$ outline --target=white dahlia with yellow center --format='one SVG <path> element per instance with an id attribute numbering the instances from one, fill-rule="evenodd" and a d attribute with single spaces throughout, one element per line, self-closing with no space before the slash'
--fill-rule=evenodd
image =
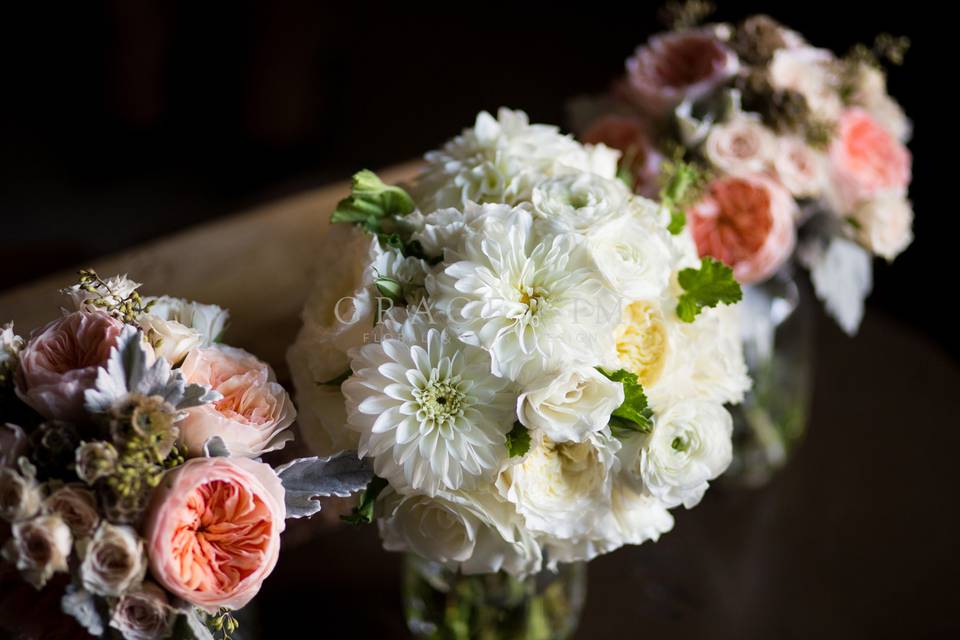
<path id="1" fill-rule="evenodd" d="M 430 327 L 423 317 L 398 311 L 390 314 L 386 321 L 388 331 L 382 342 L 363 345 L 354 351 L 351 366 L 354 373 L 342 386 L 347 405 L 348 427 L 360 433 L 359 454 L 374 458 L 375 472 L 400 491 L 413 490 L 432 496 L 443 490 L 470 489 L 481 479 L 492 479 L 506 456 L 505 435 L 513 427 L 513 411 L 516 401 L 507 381 L 490 375 L 490 357 L 482 348 L 461 343 L 448 331 Z"/>

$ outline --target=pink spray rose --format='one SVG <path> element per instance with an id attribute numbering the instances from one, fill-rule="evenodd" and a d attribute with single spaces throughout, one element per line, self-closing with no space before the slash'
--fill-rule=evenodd
<path id="1" fill-rule="evenodd" d="M 144 531 L 152 576 L 171 593 L 211 613 L 220 608 L 239 609 L 255 597 L 266 577 L 271 573 L 277 561 L 286 512 L 282 484 L 270 466 L 244 458 L 194 458 L 166 474 L 152 496 Z"/>
<path id="2" fill-rule="evenodd" d="M 180 431 L 180 442 L 192 457 L 202 455 L 204 443 L 213 436 L 220 436 L 232 455 L 253 457 L 269 451 L 280 449 L 293 437 L 287 430 L 296 417 L 296 411 L 286 391 L 277 383 L 270 367 L 246 351 L 222 345 L 193 350 L 189 353 L 180 369 L 187 382 L 208 385 L 222 394 L 223 398 L 215 403 L 189 409 L 185 418 L 178 424 Z"/>
<path id="3" fill-rule="evenodd" d="M 20 365 L 16 381 L 16 390 L 20 398 L 46 418 L 70 421 L 81 420 L 84 415 L 84 392 L 93 386 L 99 368 L 106 363 L 111 349 L 124 326 L 121 322 L 102 312 L 78 311 L 64 316 L 35 331 L 19 355 Z"/>
<path id="4" fill-rule="evenodd" d="M 790 255 L 795 243 L 794 217 L 796 212 L 796 202 L 783 187 L 769 178 L 759 175 L 722 177 L 710 183 L 704 196 L 688 210 L 689 222 L 700 256 L 709 255 L 732 267 L 737 280 L 747 284 L 764 280 L 773 274 Z"/>
<path id="5" fill-rule="evenodd" d="M 883 193 L 905 194 L 911 178 L 911 156 L 907 148 L 863 109 L 852 108 L 845 111 L 840 119 L 836 136 L 829 150 L 833 189 L 833 204 L 841 214 L 849 213 L 858 203 Z"/>
<path id="6" fill-rule="evenodd" d="M 711 34 L 705 31 L 694 30 L 661 34 L 651 38 L 647 44 L 638 48 L 633 56 L 627 60 L 627 83 L 625 88 L 628 97 L 642 109 L 653 116 L 661 116 L 685 99 L 698 99 L 735 74 L 739 66 L 736 55 Z"/>
<path id="7" fill-rule="evenodd" d="M 663 156 L 652 144 L 647 127 L 641 119 L 635 117 L 615 115 L 606 115 L 596 120 L 582 136 L 584 144 L 602 144 L 621 151 L 622 162 L 625 162 L 634 180 L 633 188 L 635 192 L 646 197 L 654 197 L 659 189 L 658 179 Z"/>

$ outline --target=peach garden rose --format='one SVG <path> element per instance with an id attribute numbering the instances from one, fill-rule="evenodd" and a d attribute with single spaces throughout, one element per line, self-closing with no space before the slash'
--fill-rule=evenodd
<path id="1" fill-rule="evenodd" d="M 277 562 L 286 512 L 283 486 L 270 466 L 244 458 L 194 458 L 166 474 L 152 497 L 144 532 L 152 577 L 171 593 L 211 613 L 220 608 L 239 609 L 253 598 Z"/>
<path id="2" fill-rule="evenodd" d="M 692 233 L 700 256 L 709 255 L 732 267 L 737 280 L 747 284 L 764 280 L 773 274 L 790 255 L 795 243 L 794 218 L 797 204 L 781 185 L 763 175 L 723 176 L 711 182 L 702 198 L 687 211 Z"/>
<path id="3" fill-rule="evenodd" d="M 111 349 L 123 327 L 122 323 L 102 312 L 79 311 L 63 316 L 35 332 L 19 354 L 20 365 L 16 381 L 17 395 L 45 418 L 71 421 L 82 420 L 84 416 L 84 392 L 93 386 L 99 368 L 106 363 Z"/>
<path id="4" fill-rule="evenodd" d="M 296 411 L 288 394 L 275 380 L 274 374 L 269 366 L 244 350 L 222 345 L 192 350 L 179 368 L 187 382 L 208 385 L 224 397 L 214 403 L 189 409 L 185 418 L 178 424 L 180 431 L 180 442 L 191 456 L 203 455 L 203 445 L 211 437 L 220 436 L 232 455 L 253 457 L 269 451 L 280 449 L 294 436 L 288 431 L 296 416 Z"/>

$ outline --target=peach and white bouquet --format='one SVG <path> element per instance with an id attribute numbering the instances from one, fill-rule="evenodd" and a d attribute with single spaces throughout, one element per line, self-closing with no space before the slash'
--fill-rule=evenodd
<path id="1" fill-rule="evenodd" d="M 326 256 L 303 314 L 303 327 L 289 354 L 305 440 L 322 456 L 349 449 L 371 462 L 375 474 L 350 520 L 377 523 L 386 549 L 409 552 L 467 574 L 503 572 L 523 577 L 561 563 L 584 561 L 624 545 L 654 540 L 674 526 L 670 508 L 695 506 L 731 461 L 731 417 L 723 404 L 739 402 L 750 384 L 739 339 L 738 308 L 741 292 L 730 268 L 711 258 L 699 259 L 690 231 L 671 233 L 669 210 L 632 192 L 615 176 L 619 153 L 603 145 L 584 145 L 550 125 L 530 124 L 525 113 L 502 108 L 496 116 L 482 112 L 473 126 L 426 157 L 426 168 L 410 186 L 386 185 L 368 170 L 354 175 L 352 194 L 337 206 L 321 255 Z"/>
<path id="2" fill-rule="evenodd" d="M 881 35 L 871 49 L 860 44 L 843 57 L 808 43 L 801 35 L 760 14 L 736 24 L 700 24 L 707 2 L 674 3 L 671 29 L 653 37 L 627 60 L 625 73 L 606 97 L 579 99 L 572 104 L 573 125 L 586 142 L 605 143 L 622 151 L 621 175 L 636 193 L 660 197 L 674 212 L 674 228 L 690 227 L 700 256 L 712 256 L 730 265 L 743 284 L 762 284 L 794 261 L 809 269 L 816 293 L 845 332 L 855 334 L 862 319 L 864 302 L 872 286 L 872 256 L 891 261 L 912 242 L 913 211 L 907 194 L 911 178 L 911 155 L 905 145 L 912 127 L 898 103 L 887 94 L 883 59 L 899 65 L 908 44 L 907 39 Z M 664 166 L 671 168 L 681 160 L 699 183 L 679 202 L 657 182 Z"/>
<path id="3" fill-rule="evenodd" d="M 222 308 L 168 297 L 153 298 L 140 295 L 139 284 L 123 276 L 104 279 L 92 271 L 81 271 L 79 283 L 62 291 L 71 300 L 58 317 L 23 339 L 7 323 L 0 333 L 0 521 L 2 555 L 33 588 L 60 590 L 63 612 L 73 616 L 91 635 L 118 634 L 129 640 L 181 637 L 210 638 L 212 629 L 228 636 L 237 625 L 230 613 L 251 601 L 277 563 L 286 518 L 310 515 L 319 509 L 313 496 L 349 493 L 366 485 L 373 473 L 352 461 L 301 459 L 276 469 L 256 458 L 285 446 L 296 412 L 286 391 L 276 381 L 271 368 L 248 352 L 219 343 L 229 316 Z"/>

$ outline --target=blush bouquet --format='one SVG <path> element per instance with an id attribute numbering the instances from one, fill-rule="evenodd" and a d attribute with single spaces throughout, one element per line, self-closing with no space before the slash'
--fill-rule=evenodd
<path id="1" fill-rule="evenodd" d="M 671 30 L 652 37 L 626 61 L 624 73 L 607 96 L 580 99 L 571 104 L 575 130 L 588 142 L 605 143 L 622 151 L 621 175 L 637 193 L 658 197 L 674 210 L 675 224 L 689 226 L 701 256 L 712 256 L 730 265 L 743 284 L 761 285 L 796 264 L 808 269 L 817 295 L 845 332 L 855 335 L 863 316 L 864 300 L 872 286 L 872 259 L 875 255 L 892 262 L 912 241 L 913 210 L 908 199 L 912 158 L 906 146 L 912 127 L 899 104 L 887 93 L 884 61 L 900 64 L 908 44 L 907 39 L 881 35 L 871 48 L 860 44 L 842 57 L 808 42 L 798 33 L 761 14 L 736 23 L 697 24 L 704 15 L 706 2 L 672 3 Z M 663 167 L 679 160 L 687 164 L 698 185 L 680 202 L 657 181 Z"/>
<path id="2" fill-rule="evenodd" d="M 226 309 L 176 298 L 140 296 L 139 284 L 123 276 L 104 279 L 92 271 L 82 271 L 78 284 L 63 290 L 68 302 L 59 316 L 24 339 L 8 323 L 0 333 L 0 559 L 35 588 L 58 594 L 62 609 L 92 635 L 117 634 L 129 640 L 229 636 L 238 624 L 230 613 L 250 603 L 276 565 L 286 518 L 310 515 L 319 509 L 312 496 L 350 493 L 350 483 L 363 488 L 372 474 L 357 464 L 305 458 L 276 469 L 258 459 L 261 454 L 281 449 L 292 437 L 289 428 L 297 415 L 289 396 L 276 381 L 272 369 L 250 353 L 219 342 L 229 320 Z"/>

